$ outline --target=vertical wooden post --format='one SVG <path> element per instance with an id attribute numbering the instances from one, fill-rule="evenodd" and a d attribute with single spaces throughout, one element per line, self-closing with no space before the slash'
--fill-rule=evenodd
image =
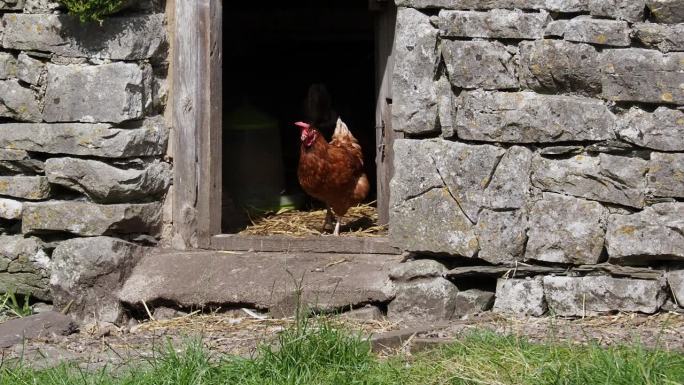
<path id="1" fill-rule="evenodd" d="M 176 0 L 176 6 L 173 61 L 173 123 L 175 135 L 174 148 L 174 202 L 173 209 L 174 231 L 174 247 L 208 247 L 210 235 L 220 232 L 220 211 L 212 208 L 220 207 L 221 183 L 221 99 L 222 85 L 221 81 L 222 51 L 221 43 L 222 19 L 222 0 Z"/>
<path id="2" fill-rule="evenodd" d="M 376 147 L 377 185 L 377 205 L 380 225 L 389 223 L 390 182 L 393 174 L 393 147 L 394 139 L 398 134 L 393 131 L 391 125 L 391 103 L 392 99 L 391 88 L 391 82 L 394 65 L 394 37 L 397 9 L 392 1 L 382 3 L 382 9 L 376 18 L 375 25 L 375 37 L 376 45 L 375 49 L 376 71 Z"/>

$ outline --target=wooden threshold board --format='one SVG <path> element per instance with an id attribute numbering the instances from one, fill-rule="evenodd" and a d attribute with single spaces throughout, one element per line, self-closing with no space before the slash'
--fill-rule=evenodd
<path id="1" fill-rule="evenodd" d="M 236 251 L 279 252 L 305 252 L 328 253 L 367 254 L 401 254 L 400 250 L 390 245 L 388 239 L 384 237 L 366 237 L 324 236 L 300 237 L 276 236 L 258 236 L 227 234 L 211 236 L 210 248 L 215 250 Z"/>

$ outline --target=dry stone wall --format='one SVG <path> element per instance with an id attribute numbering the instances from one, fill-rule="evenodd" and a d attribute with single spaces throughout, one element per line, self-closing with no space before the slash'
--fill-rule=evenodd
<path id="1" fill-rule="evenodd" d="M 116 286 L 140 255 L 140 245 L 158 241 L 164 199 L 172 179 L 171 165 L 165 160 L 169 131 L 162 116 L 166 99 L 168 41 L 163 3 L 147 0 L 108 18 L 102 23 L 81 23 L 77 18 L 67 15 L 57 2 L 41 0 L 0 0 L 0 232 L 0 292 L 12 290 L 63 306 L 70 303 L 73 312 L 113 322 L 121 316 L 118 302 L 108 300 Z M 103 305 L 93 307 L 85 298 Z"/>
<path id="2" fill-rule="evenodd" d="M 538 316 L 547 313 L 570 316 L 618 311 L 655 312 L 662 308 L 684 307 L 682 284 L 684 257 L 684 0 L 395 0 L 398 8 L 393 96 L 393 128 L 406 136 L 395 143 L 395 174 L 391 184 L 390 237 L 395 244 L 418 258 L 435 258 L 441 265 L 433 276 L 421 275 L 417 286 L 396 278 L 399 304 L 389 306 L 390 317 L 428 313 L 440 319 L 445 314 L 459 315 L 453 292 L 473 290 L 473 280 L 496 292 L 495 311 Z M 420 298 L 407 304 L 406 297 L 418 289 Z"/>

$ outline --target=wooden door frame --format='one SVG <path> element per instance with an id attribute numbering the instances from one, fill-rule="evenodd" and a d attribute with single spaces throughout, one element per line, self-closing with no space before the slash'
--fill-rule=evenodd
<path id="1" fill-rule="evenodd" d="M 282 248 L 292 251 L 344 251 L 354 253 L 394 253 L 398 251 L 385 239 L 339 239 L 322 242 L 318 239 L 281 239 L 277 237 L 243 237 L 221 234 L 221 217 L 222 195 L 222 81 L 223 53 L 222 44 L 223 0 L 174 0 L 175 4 L 174 22 L 171 27 L 173 59 L 171 67 L 174 176 L 173 217 L 174 235 L 173 244 L 174 248 L 212 248 L 221 249 L 277 251 Z M 396 11 L 393 1 L 369 0 L 370 10 L 382 11 L 375 24 L 376 90 L 376 161 L 378 172 L 378 201 L 380 222 L 388 223 L 389 181 L 392 175 L 392 145 L 396 134 L 391 128 L 391 82 L 394 27 Z"/>

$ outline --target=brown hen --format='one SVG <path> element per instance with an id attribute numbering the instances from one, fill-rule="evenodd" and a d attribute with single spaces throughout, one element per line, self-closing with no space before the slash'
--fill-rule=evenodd
<path id="1" fill-rule="evenodd" d="M 300 158 L 298 168 L 298 177 L 300 184 L 306 193 L 323 202 L 327 205 L 328 211 L 324 228 L 331 222 L 331 208 L 337 219 L 333 234 L 339 236 L 340 218 L 345 215 L 349 208 L 359 203 L 367 196 L 370 187 L 368 179 L 364 172 L 362 151 L 361 147 L 344 122 L 338 118 L 335 130 L 329 144 L 316 128 L 307 123 L 300 122 L 294 123 L 301 128 L 301 137 Z"/>

